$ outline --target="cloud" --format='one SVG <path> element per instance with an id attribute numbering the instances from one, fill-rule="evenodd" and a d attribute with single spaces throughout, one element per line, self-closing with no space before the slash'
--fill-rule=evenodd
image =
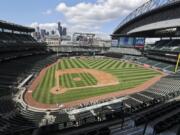
<path id="1" fill-rule="evenodd" d="M 41 14 L 45 15 L 51 15 L 52 14 L 52 10 L 50 9 L 47 10 Z"/>
<path id="2" fill-rule="evenodd" d="M 139 6 L 143 3 L 147 1 L 148 0 L 98 0 L 94 3 L 82 2 L 77 4 L 73 6 L 69 6 L 65 3 L 59 3 L 56 8 L 56 12 L 57 11 L 65 16 L 67 23 L 74 26 L 74 28 L 78 28 L 81 31 L 87 30 L 88 31 L 95 31 L 99 29 L 100 30 L 103 24 L 104 24 L 107 22 L 112 21 L 121 17 L 121 18 L 125 16 L 133 10 Z"/>
<path id="3" fill-rule="evenodd" d="M 148 0 L 96 0 L 96 2 L 95 3 L 85 2 L 81 2 L 76 4 L 72 6 L 67 5 L 66 3 L 60 2 L 56 7 L 56 11 L 61 14 L 63 14 L 65 18 L 63 26 L 67 27 L 69 35 L 70 34 L 74 32 L 86 32 L 97 33 L 95 34 L 106 36 L 112 34 L 110 33 L 103 33 L 101 32 L 104 27 L 103 25 L 112 21 L 115 21 L 120 20 L 138 7 L 142 4 Z M 43 23 L 45 24 L 35 22 L 30 25 L 33 27 L 35 27 L 40 26 L 38 27 L 51 31 L 49 30 L 57 29 L 57 23 Z M 52 10 L 48 9 L 50 10 L 45 11 L 43 15 L 48 15 L 52 14 Z"/>
<path id="4" fill-rule="evenodd" d="M 34 28 L 40 27 L 41 29 L 45 29 L 49 31 L 56 29 L 57 29 L 58 25 L 57 27 L 57 23 L 41 23 L 35 22 L 30 25 L 30 26 Z"/>

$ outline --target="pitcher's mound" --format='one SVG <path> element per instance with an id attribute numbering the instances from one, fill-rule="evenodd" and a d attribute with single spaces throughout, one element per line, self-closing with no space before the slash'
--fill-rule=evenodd
<path id="1" fill-rule="evenodd" d="M 54 94 L 62 94 L 69 90 L 81 89 L 81 88 L 102 87 L 106 86 L 115 85 L 119 84 L 119 80 L 116 77 L 109 73 L 102 71 L 94 69 L 77 68 L 73 69 L 69 69 L 56 71 L 56 77 L 57 83 L 58 85 L 50 90 L 51 93 Z M 74 73 L 78 74 L 79 73 L 88 73 L 92 75 L 97 81 L 97 84 L 92 86 L 75 87 L 73 88 L 66 88 L 60 85 L 59 80 L 60 76 L 64 75 L 65 74 L 74 74 Z M 71 79 L 74 81 L 80 81 L 83 79 L 80 77 L 75 77 Z"/>

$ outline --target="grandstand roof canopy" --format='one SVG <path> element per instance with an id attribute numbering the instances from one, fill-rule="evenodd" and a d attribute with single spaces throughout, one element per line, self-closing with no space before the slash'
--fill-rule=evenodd
<path id="1" fill-rule="evenodd" d="M 36 30 L 33 28 L 27 27 L 20 25 L 8 22 L 0 20 L 0 28 L 10 30 L 22 32 L 33 32 Z"/>
<path id="2" fill-rule="evenodd" d="M 180 24 L 180 19 L 173 19 L 171 20 L 163 21 L 150 24 L 139 27 L 132 30 L 128 32 L 128 35 L 138 36 L 149 37 L 174 37 L 178 36 L 179 38 L 180 34 L 179 32 Z"/>
<path id="3" fill-rule="evenodd" d="M 141 6 L 128 15 L 121 23 L 117 26 L 112 35 L 113 38 L 127 36 L 132 37 L 130 36 L 137 37 L 170 37 L 179 36 L 179 31 L 180 26 L 179 23 L 180 20 L 176 20 L 180 18 L 178 17 L 177 17 L 175 13 L 171 13 L 171 9 L 178 8 L 180 4 L 180 0 L 149 0 L 149 1 L 145 3 Z M 168 31 L 164 32 L 167 28 L 168 30 L 170 28 L 177 28 L 178 30 L 178 31 L 174 32 L 171 31 L 171 32 Z M 165 13 L 166 13 L 166 16 L 161 16 L 160 12 Z M 149 22 L 148 19 L 151 19 Z M 170 13 L 172 14 L 167 14 Z"/>
<path id="4" fill-rule="evenodd" d="M 174 19 L 176 20 L 172 20 L 167 23 L 167 21 L 160 22 L 147 25 L 142 26 L 132 30 L 133 31 L 128 32 L 128 34 L 126 35 L 114 34 L 111 36 L 116 37 L 150 37 L 151 38 L 156 37 L 179 37 L 180 35 L 180 19 Z"/>
<path id="5" fill-rule="evenodd" d="M 124 25 L 129 22 L 139 17 L 147 14 L 153 12 L 151 11 L 157 10 L 163 7 L 167 7 L 165 6 L 169 5 L 179 2 L 179 0 L 149 0 L 149 1 L 145 3 L 141 6 L 129 14 L 119 25 L 115 28 L 114 33 Z"/>

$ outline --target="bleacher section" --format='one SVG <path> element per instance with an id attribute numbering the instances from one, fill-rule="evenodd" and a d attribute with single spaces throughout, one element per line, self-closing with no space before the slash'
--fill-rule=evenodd
<path id="1" fill-rule="evenodd" d="M 18 91 L 17 90 L 12 88 L 16 88 L 18 84 L 19 83 L 16 83 L 21 81 L 30 74 L 36 74 L 46 66 L 50 64 L 55 62 L 57 59 L 55 55 L 50 56 L 48 55 L 38 55 L 33 56 L 25 57 L 24 58 L 13 60 L 6 62 L 1 63 L 0 69 L 1 79 L 0 83 L 1 89 L 0 94 L 1 92 L 0 101 L 0 119 L 10 126 L 6 127 L 8 128 L 0 127 L 0 134 L 3 133 L 15 132 L 15 131 L 38 127 L 41 121 L 45 114 L 46 113 L 38 113 L 31 111 L 27 110 L 27 108 L 23 108 L 20 104 L 15 104 L 12 100 L 13 92 L 14 94 Z M 4 115 L 10 117 L 11 119 L 7 118 L 9 119 L 3 117 Z M 24 124 L 23 124 L 26 120 L 27 122 L 28 123 Z"/>
<path id="2" fill-rule="evenodd" d="M 24 131 L 29 133 L 35 128 L 39 127 L 39 124 L 42 120 L 45 114 L 46 113 L 42 113 L 30 111 L 18 104 L 13 101 L 14 94 L 18 92 L 17 86 L 28 76 L 31 74 L 35 75 L 39 73 L 43 68 L 50 64 L 54 63 L 58 58 L 54 55 L 48 54 L 45 45 L 36 41 L 28 34 L 20 34 L 0 32 L 0 134 L 4 135 L 7 134 L 12 134 Z"/>
<path id="3" fill-rule="evenodd" d="M 33 73 L 35 73 L 39 72 L 42 68 L 48 64 L 52 62 L 52 60 L 53 59 L 49 58 L 49 62 L 47 56 L 45 55 L 40 55 L 36 56 L 36 55 L 34 56 L 21 58 L 21 59 L 12 60 L 9 62 L 5 62 L 1 63 L 0 70 L 0 75 L 1 73 L 0 80 L 1 80 L 0 83 L 1 96 L 3 96 L 13 94 L 13 89 L 17 87 L 18 83 L 22 81 L 24 78 Z M 47 60 L 46 62 L 42 61 L 42 64 L 36 66 L 37 62 L 41 60 L 43 60 L 41 59 Z"/>
<path id="4" fill-rule="evenodd" d="M 171 40 L 161 40 L 156 42 L 155 44 L 151 45 L 148 46 L 148 50 L 159 51 L 171 52 L 175 52 L 180 53 L 180 40 L 178 39 L 173 39 Z"/>
<path id="5" fill-rule="evenodd" d="M 172 39 L 170 40 L 161 40 L 156 42 L 155 44 L 151 45 L 147 45 L 147 47 L 145 51 L 147 57 L 153 59 L 164 61 L 175 63 L 176 63 L 178 55 L 180 52 L 180 40 L 178 39 Z"/>
<path id="6" fill-rule="evenodd" d="M 46 48 L 44 44 L 43 43 L 39 43 L 32 38 L 31 35 L 19 34 L 14 34 L 10 33 L 0 32 L 0 62 L 18 58 L 22 57 L 35 55 L 42 54 L 46 53 Z"/>
<path id="7" fill-rule="evenodd" d="M 28 132 L 35 128 L 35 125 L 29 120 L 25 118 L 20 114 L 18 112 L 14 112 L 14 113 L 8 116 L 9 115 L 1 116 L 0 117 L 0 135 L 5 135 L 21 132 L 23 131 Z"/>
<path id="8" fill-rule="evenodd" d="M 11 97 L 9 96 L 4 96 L 6 97 L 1 97 L 0 100 L 0 116 L 7 113 L 14 111 L 16 108 L 15 107 L 15 103 L 13 102 Z"/>
<path id="9" fill-rule="evenodd" d="M 129 55 L 127 54 L 140 56 L 142 55 L 141 51 L 138 50 L 134 48 L 124 48 L 120 47 L 122 48 L 116 48 L 118 47 L 114 48 L 113 47 L 111 48 L 110 49 L 107 53 L 113 53 L 117 54 L 117 53 L 121 54 L 125 54 Z"/>
<path id="10" fill-rule="evenodd" d="M 138 64 L 144 65 L 147 66 L 149 65 L 151 67 L 162 70 L 163 71 L 171 72 L 173 73 L 175 69 L 175 67 L 176 65 L 172 63 L 165 62 L 157 60 L 150 59 L 146 57 L 141 57 L 126 55 L 125 54 L 122 58 L 122 59 L 127 60 L 129 60 Z"/>
<path id="11" fill-rule="evenodd" d="M 179 120 L 180 115 L 180 111 L 179 106 L 180 108 L 180 102 L 178 101 L 171 101 L 173 102 L 161 103 L 154 107 L 152 107 L 146 110 L 131 116 L 129 121 L 130 121 L 128 125 L 126 120 L 123 125 L 115 126 L 110 127 L 112 135 L 153 135 L 155 134 L 160 135 L 160 133 L 169 134 L 179 135 L 178 132 L 178 130 L 172 130 L 170 133 L 170 129 L 175 127 L 178 128 L 180 127 L 177 127 L 180 122 L 180 118 Z"/>

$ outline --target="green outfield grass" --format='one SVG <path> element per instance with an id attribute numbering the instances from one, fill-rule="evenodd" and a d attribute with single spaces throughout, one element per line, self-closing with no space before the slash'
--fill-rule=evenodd
<path id="1" fill-rule="evenodd" d="M 42 103 L 52 104 L 57 103 L 63 103 L 76 100 L 83 99 L 90 97 L 97 96 L 113 92 L 121 91 L 126 89 L 135 87 L 156 76 L 160 75 L 160 73 L 153 70 L 144 68 L 130 63 L 125 62 L 112 59 L 104 58 L 106 59 L 98 58 L 94 59 L 92 58 L 82 59 L 78 58 L 76 59 L 72 59 L 64 58 L 58 64 L 54 64 L 50 69 L 48 69 L 45 75 L 34 92 L 33 93 L 33 98 Z M 56 86 L 55 73 L 55 71 L 60 70 L 70 69 L 73 68 L 84 68 L 100 70 L 106 72 L 107 72 L 113 75 L 118 79 L 120 83 L 119 84 L 114 86 L 98 87 L 97 88 L 91 87 L 82 88 L 83 87 L 96 85 L 97 81 L 91 74 L 87 73 L 65 74 L 61 76 L 59 81 L 61 86 L 68 88 L 74 88 L 71 90 L 69 90 L 65 93 L 57 95 L 54 95 L 50 93 L 50 89 Z M 76 80 L 72 79 L 77 77 L 82 79 L 79 81 L 74 81 Z"/>

